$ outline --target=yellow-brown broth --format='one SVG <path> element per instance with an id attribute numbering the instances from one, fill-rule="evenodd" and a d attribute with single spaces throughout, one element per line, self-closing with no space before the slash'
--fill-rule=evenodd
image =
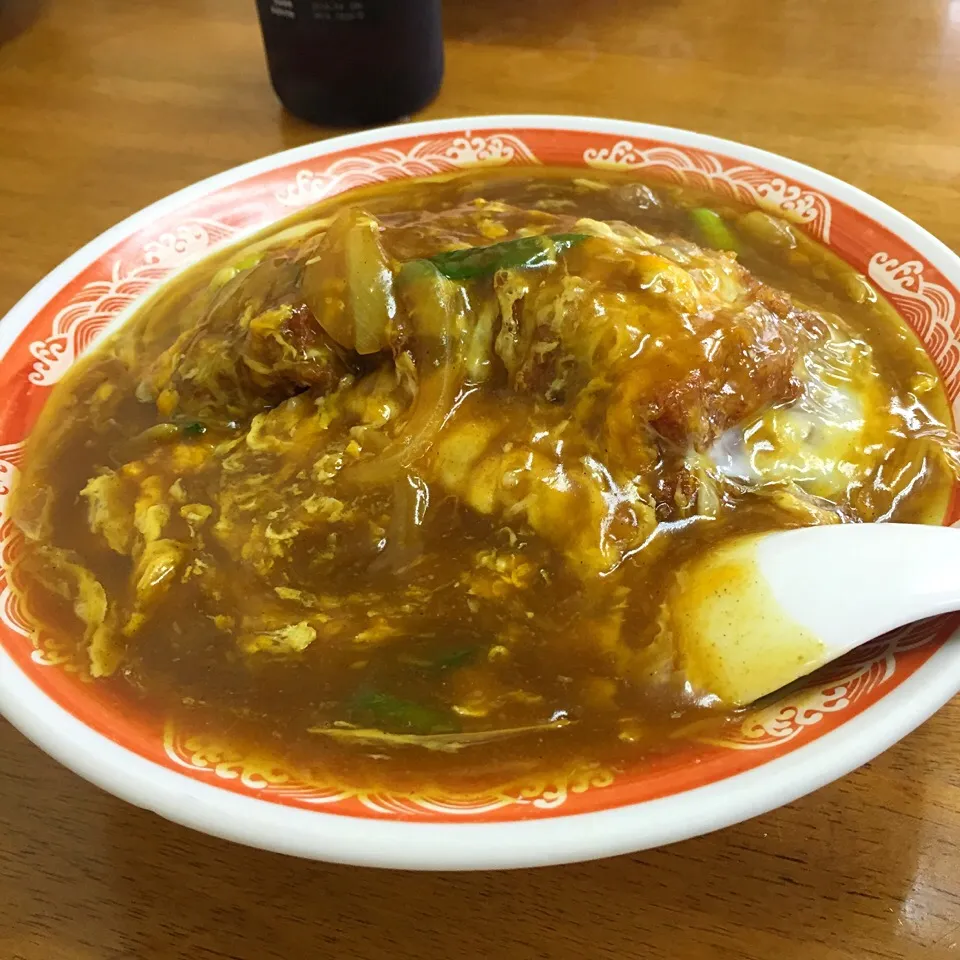
<path id="1" fill-rule="evenodd" d="M 671 660 L 665 676 L 660 602 L 685 560 L 738 533 L 793 526 L 805 522 L 766 497 L 746 495 L 713 518 L 665 516 L 653 536 L 610 571 L 586 577 L 573 570 L 560 547 L 526 525 L 472 510 L 462 495 L 419 476 L 416 461 L 392 482 L 355 494 L 358 509 L 380 533 L 340 543 L 318 586 L 311 564 L 327 542 L 322 536 L 297 540 L 287 592 L 312 588 L 341 599 L 351 636 L 326 643 L 319 637 L 293 657 L 240 651 L 228 619 L 241 620 L 237 609 L 214 608 L 196 580 L 175 581 L 138 630 L 123 641 L 122 663 L 112 677 L 98 679 L 148 712 L 284 763 L 325 771 L 347 782 L 415 786 L 429 780 L 470 788 L 595 760 L 619 768 L 678 747 L 693 728 L 729 722 L 735 712 L 684 686 L 682 664 Z M 15 494 L 15 515 L 28 535 L 23 566 L 30 614 L 76 648 L 78 663 L 86 660 L 73 598 L 44 583 L 45 546 L 68 551 L 101 582 L 109 599 L 127 594 L 134 563 L 91 531 L 83 489 L 97 474 L 150 459 L 152 447 L 142 432 L 171 419 L 136 395 L 143 370 L 195 320 L 190 307 L 236 251 L 222 251 L 167 284 L 115 335 L 73 368 L 55 390 L 30 440 L 22 481 Z M 738 258 L 756 277 L 815 311 L 838 315 L 869 348 L 893 407 L 907 412 L 886 443 L 913 462 L 912 484 L 873 492 L 862 519 L 940 522 L 952 479 L 945 462 L 916 437 L 930 426 L 950 422 L 941 386 L 917 388 L 936 373 L 913 334 L 853 270 L 808 240 L 788 249 L 753 240 L 742 230 Z M 348 202 L 394 227 L 390 256 L 397 262 L 432 255 L 458 241 L 491 243 L 498 236 L 440 236 L 429 231 L 430 213 L 443 209 L 477 210 L 476 198 L 596 220 L 630 221 L 654 234 L 701 241 L 688 209 L 705 204 L 733 222 L 748 209 L 704 194 L 653 184 L 665 203 L 655 211 L 629 210 L 611 188 L 636 182 L 627 174 L 549 170 L 480 172 L 372 188 L 324 202 L 265 233 L 327 217 Z M 549 427 L 566 414 L 574 399 L 538 406 L 507 388 L 501 378 L 462 388 L 456 423 L 495 412 L 506 435 L 523 436 L 537 416 Z M 540 729 L 451 752 L 424 749 L 402 741 L 358 742 L 311 732 L 330 727 L 391 727 L 394 734 L 455 734 L 528 726 Z M 220 572 L 237 608 L 276 586 L 207 535 L 203 554 Z M 209 422 L 203 435 L 178 434 L 181 462 L 243 437 L 249 422 Z M 219 467 L 190 474 L 188 502 L 218 506 L 224 472 Z M 170 489 L 178 477 L 173 453 L 152 469 L 163 478 L 162 499 L 175 507 L 165 535 L 182 540 L 189 536 Z M 291 474 L 271 496 L 306 498 L 314 491 Z M 493 211 L 489 219 L 513 235 L 523 218 Z M 414 533 L 403 519 L 417 495 L 424 499 Z M 364 616 L 370 621 L 372 639 L 358 641 Z M 357 376 L 376 365 L 369 359 L 357 363 Z M 377 636 L 398 624 L 400 635 Z"/>

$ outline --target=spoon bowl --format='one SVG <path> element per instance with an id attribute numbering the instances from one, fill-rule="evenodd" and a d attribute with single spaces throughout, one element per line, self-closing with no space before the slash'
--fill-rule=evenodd
<path id="1" fill-rule="evenodd" d="M 698 689 L 710 691 L 727 703 L 747 705 L 839 658 L 877 636 L 917 620 L 960 609 L 960 531 L 946 527 L 884 523 L 823 526 L 754 535 L 727 542 L 692 561 L 678 579 L 678 585 L 669 601 L 671 622 L 684 656 L 689 681 Z"/>

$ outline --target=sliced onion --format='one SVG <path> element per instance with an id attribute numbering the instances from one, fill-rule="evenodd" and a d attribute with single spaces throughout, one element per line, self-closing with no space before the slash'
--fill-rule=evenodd
<path id="1" fill-rule="evenodd" d="M 396 308 L 393 290 L 393 274 L 379 238 L 380 226 L 374 218 L 360 211 L 348 209 L 338 214 L 312 256 L 304 266 L 301 282 L 301 290 L 305 301 L 321 326 L 340 346 L 363 355 L 373 354 L 388 347 Z"/>
<path id="2" fill-rule="evenodd" d="M 427 261 L 415 261 L 405 265 L 398 277 L 398 287 L 407 314 L 408 328 L 404 331 L 418 376 L 417 392 L 407 418 L 400 431 L 377 457 L 361 461 L 343 472 L 343 480 L 365 485 L 380 485 L 393 482 L 400 473 L 427 453 L 460 395 L 465 379 L 461 332 L 466 328 L 469 306 L 465 290 L 460 285 L 445 278 Z"/>

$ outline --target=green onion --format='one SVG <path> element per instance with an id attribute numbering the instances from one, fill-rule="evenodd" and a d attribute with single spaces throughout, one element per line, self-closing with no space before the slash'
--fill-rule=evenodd
<path id="1" fill-rule="evenodd" d="M 718 213 L 708 208 L 695 208 L 690 211 L 690 216 L 704 243 L 711 248 L 735 252 L 739 252 L 740 245 L 732 229 Z"/>
<path id="2" fill-rule="evenodd" d="M 490 245 L 446 252 L 427 258 L 441 274 L 452 280 L 467 280 L 491 274 L 501 269 L 529 269 L 556 262 L 556 258 L 565 251 L 585 239 L 587 234 L 569 234 L 543 235 L 525 237 Z"/>
<path id="3" fill-rule="evenodd" d="M 472 661 L 477 655 L 480 647 L 472 646 L 453 650 L 437 657 L 430 662 L 430 668 L 438 670 L 445 670 L 457 668 L 465 665 Z"/>
<path id="4" fill-rule="evenodd" d="M 181 429 L 181 434 L 186 437 L 196 437 L 204 435 L 207 431 L 206 425 L 201 422 L 192 422 L 184 425 Z"/>
<path id="5" fill-rule="evenodd" d="M 368 717 L 389 732 L 396 732 L 420 734 L 456 732 L 457 726 L 452 717 L 446 712 L 430 706 L 399 698 L 389 694 L 367 688 L 363 688 L 355 693 L 348 704 L 351 717 Z"/>

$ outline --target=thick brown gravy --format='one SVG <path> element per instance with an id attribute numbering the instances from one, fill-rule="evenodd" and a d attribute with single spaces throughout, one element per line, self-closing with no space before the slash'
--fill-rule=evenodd
<path id="1" fill-rule="evenodd" d="M 935 369 L 914 336 L 861 276 L 787 224 L 718 198 L 617 174 L 539 169 L 481 172 L 380 186 L 323 202 L 239 248 L 221 252 L 175 279 L 58 384 L 31 438 L 14 514 L 28 538 L 20 570 L 30 614 L 61 638 L 84 670 L 145 710 L 249 752 L 351 782 L 415 786 L 429 779 L 468 789 L 587 762 L 630 767 L 736 717 L 731 707 L 687 683 L 662 602 L 686 560 L 739 533 L 824 522 L 941 520 L 952 476 L 945 450 L 949 415 Z M 438 254 L 489 246 L 484 258 Z"/>

